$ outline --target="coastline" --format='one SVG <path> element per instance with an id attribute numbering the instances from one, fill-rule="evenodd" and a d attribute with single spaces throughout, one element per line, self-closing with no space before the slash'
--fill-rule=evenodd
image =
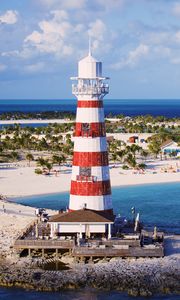
<path id="1" fill-rule="evenodd" d="M 14 167 L 6 168 L 0 168 L 0 175 L 1 185 L 0 194 L 8 198 L 13 198 L 37 195 L 50 194 L 55 194 L 63 192 L 67 192 L 70 190 L 71 174 L 71 167 L 56 167 L 57 173 L 52 173 L 52 175 L 38 175 L 34 173 L 35 166 L 28 167 L 27 163 L 23 165 L 18 165 L 14 164 Z M 174 166 L 178 162 L 173 160 L 169 160 L 167 161 L 160 161 L 150 162 L 147 170 L 143 174 L 136 172 L 132 170 L 123 170 L 119 166 L 114 168 L 112 167 L 110 170 L 111 186 L 113 187 L 141 185 L 146 184 L 167 183 L 180 182 L 180 172 L 165 172 L 167 173 L 162 172 L 162 169 L 168 166 Z"/>
<path id="2" fill-rule="evenodd" d="M 0 286 L 7 287 L 20 287 L 26 289 L 40 291 L 52 291 L 50 292 L 69 290 L 76 290 L 82 288 L 94 288 L 98 290 L 104 290 L 108 291 L 115 290 L 127 292 L 131 296 L 142 296 L 147 297 L 156 294 L 180 294 L 180 288 L 179 275 L 180 277 L 179 259 L 166 257 L 167 258 L 141 259 L 131 259 L 127 260 L 119 259 L 112 259 L 109 262 L 102 260 L 95 264 L 70 264 L 70 270 L 62 271 L 45 271 L 39 266 L 43 264 L 43 260 L 36 262 L 31 259 L 29 259 L 18 261 L 14 264 L 6 262 L 0 264 Z M 67 261 L 67 256 L 63 259 Z"/>
<path id="3" fill-rule="evenodd" d="M 63 119 L 20 119 L 18 120 L 0 120 L 0 125 L 6 125 L 23 124 L 52 124 L 56 123 L 60 124 L 67 123 L 73 123 L 74 121 L 75 120 Z"/>

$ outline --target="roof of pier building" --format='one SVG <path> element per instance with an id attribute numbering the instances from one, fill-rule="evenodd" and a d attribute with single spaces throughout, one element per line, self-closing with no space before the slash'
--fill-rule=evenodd
<path id="1" fill-rule="evenodd" d="M 105 223 L 103 224 L 113 223 L 115 218 L 112 212 L 106 211 L 97 211 L 84 208 L 82 209 L 68 212 L 64 213 L 60 213 L 51 217 L 50 216 L 49 222 L 68 223 Z"/>

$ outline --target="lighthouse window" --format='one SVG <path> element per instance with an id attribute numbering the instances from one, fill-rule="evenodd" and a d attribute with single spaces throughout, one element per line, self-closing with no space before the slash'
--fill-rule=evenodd
<path id="1" fill-rule="evenodd" d="M 91 168 L 89 167 L 80 167 L 79 175 L 81 176 L 85 176 L 90 177 L 91 175 Z"/>
<path id="2" fill-rule="evenodd" d="M 90 124 L 88 123 L 82 123 L 82 131 L 84 132 L 88 132 L 90 129 Z"/>

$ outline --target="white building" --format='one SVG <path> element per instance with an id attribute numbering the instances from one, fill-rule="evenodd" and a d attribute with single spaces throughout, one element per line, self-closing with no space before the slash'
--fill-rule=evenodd
<path id="1" fill-rule="evenodd" d="M 171 140 L 164 142 L 161 147 L 162 152 L 165 154 L 169 154 L 175 152 L 178 154 L 179 152 L 180 154 L 180 146 L 177 146 L 179 145 L 175 142 Z"/>
<path id="2" fill-rule="evenodd" d="M 51 229 L 51 235 L 50 233 L 51 238 L 69 236 L 70 238 L 79 236 L 79 238 L 83 238 L 88 237 L 88 238 L 97 236 L 100 237 L 105 236 L 103 237 L 111 238 L 111 226 L 114 222 L 114 218 L 113 214 L 110 214 L 105 211 L 97 211 L 91 210 L 84 208 L 84 209 L 72 211 L 70 212 L 62 213 L 55 215 L 50 218 L 49 222 Z"/>

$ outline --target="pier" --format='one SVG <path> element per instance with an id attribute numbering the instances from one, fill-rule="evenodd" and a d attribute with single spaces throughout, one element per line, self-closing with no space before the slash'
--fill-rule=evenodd
<path id="1" fill-rule="evenodd" d="M 92 239 L 81 239 L 78 246 L 73 236 L 62 236 L 54 238 L 50 238 L 48 234 L 48 229 L 46 232 L 45 228 L 47 229 L 43 223 L 38 224 L 38 230 L 42 232 L 43 231 L 47 235 L 41 235 L 37 237 L 33 236 L 36 229 L 37 224 L 33 224 L 31 223 L 29 227 L 26 227 L 26 231 L 22 232 L 22 234 L 16 240 L 13 247 L 15 251 L 20 254 L 25 250 L 26 250 L 27 255 L 31 256 L 35 255 L 36 256 L 48 257 L 50 252 L 50 255 L 58 257 L 65 253 L 66 253 L 77 259 L 81 260 L 85 258 L 107 258 L 118 257 L 127 258 L 131 257 L 135 258 L 144 257 L 164 257 L 164 246 L 163 241 L 164 237 L 162 232 L 158 233 L 156 241 L 153 241 L 153 232 L 148 232 L 144 230 L 139 234 L 124 235 L 123 238 L 118 238 L 114 237 L 111 239 L 102 238 Z"/>

